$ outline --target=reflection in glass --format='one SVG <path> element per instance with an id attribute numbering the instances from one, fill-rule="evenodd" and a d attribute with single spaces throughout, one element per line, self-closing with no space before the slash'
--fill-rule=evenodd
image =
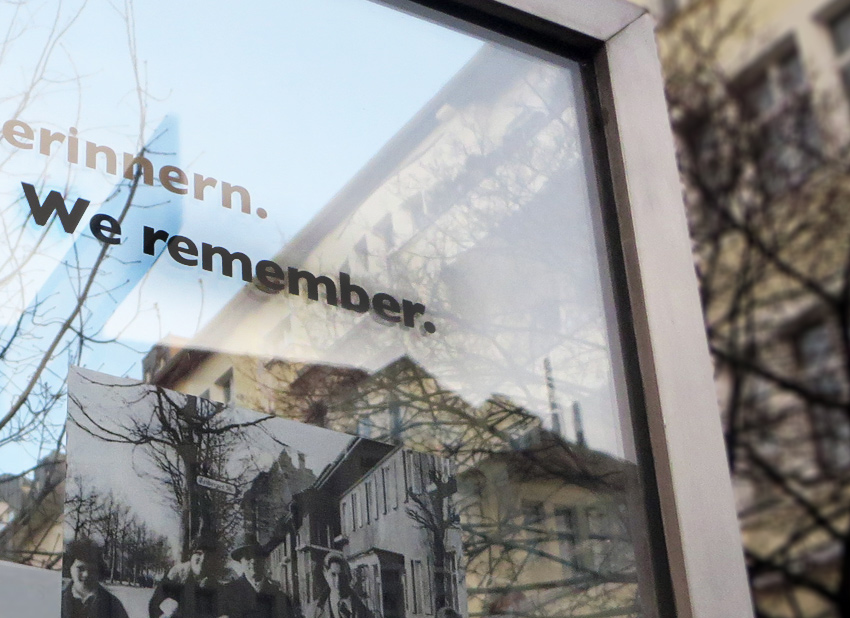
<path id="1" fill-rule="evenodd" d="M 383 571 L 356 560 L 344 531 L 420 495 L 439 495 L 444 482 L 436 472 L 409 476 L 409 490 L 383 493 L 385 474 L 412 474 L 401 461 L 375 473 L 364 496 L 353 495 L 340 506 L 341 535 L 323 542 L 346 557 L 359 592 L 381 618 L 401 616 L 522 614 L 532 616 L 644 616 L 650 592 L 639 593 L 635 545 L 645 542 L 635 450 L 619 385 L 618 333 L 609 325 L 612 310 L 580 66 L 574 61 L 517 52 L 364 1 L 318 0 L 311 4 L 286 2 L 261 21 L 223 7 L 185 35 L 219 64 L 176 75 L 166 69 L 185 56 L 183 34 L 163 38 L 167 52 L 154 48 L 153 8 L 108 17 L 101 7 L 58 15 L 62 24 L 111 24 L 110 37 L 130 31 L 128 61 L 107 61 L 114 84 L 86 74 L 74 83 L 82 102 L 74 105 L 39 81 L 44 101 L 3 112 L 34 127 L 33 150 L 2 142 L 6 162 L 4 234 L 15 239 L 4 257 L 3 412 L 10 420 L 0 425 L 0 462 L 11 475 L 0 481 L 0 549 L 5 559 L 55 568 L 61 551 L 54 523 L 60 510 L 63 386 L 69 362 L 392 444 L 451 459 L 457 467 L 457 507 L 442 520 L 463 530 L 462 552 Z M 263 259 L 328 278 L 311 298 L 306 279 L 295 293 L 256 281 L 246 285 L 217 261 L 208 269 L 180 262 L 162 240 L 146 253 L 144 226 L 247 255 L 254 267 Z M 81 138 L 182 170 L 147 185 L 141 164 L 127 177 L 39 151 L 42 127 L 70 136 L 73 125 Z M 76 234 L 32 222 L 21 191 L 21 181 L 32 183 L 42 201 L 51 189 L 93 203 Z M 372 311 L 360 313 L 343 308 L 343 274 L 373 298 L 379 292 L 424 305 L 412 326 Z M 106 247 L 87 230 L 93 213 L 109 212 L 122 222 L 124 242 Z M 256 41 L 236 50 L 219 30 L 242 19 L 257 31 Z M 66 42 L 84 67 L 95 66 L 87 40 L 69 28 Z M 214 200 L 225 180 L 250 192 L 250 210 L 242 194 L 227 208 Z M 430 569 L 465 573 L 467 590 L 437 573 L 434 587 L 413 589 Z M 283 579 L 291 576 L 282 561 L 268 569 Z M 21 58 L 37 44 L 34 32 L 20 51 Z M 244 84 L 225 93 L 216 84 Z M 266 24 L 280 23 L 289 39 Z M 174 24 L 188 17 L 175 8 Z M 149 60 L 148 78 L 137 70 Z"/>

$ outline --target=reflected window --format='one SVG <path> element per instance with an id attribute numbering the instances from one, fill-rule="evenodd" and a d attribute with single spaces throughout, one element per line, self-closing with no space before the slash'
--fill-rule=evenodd
<path id="1" fill-rule="evenodd" d="M 838 67 L 841 73 L 846 93 L 850 94 L 850 7 L 848 7 L 830 20 L 828 24 L 838 62 Z"/>
<path id="2" fill-rule="evenodd" d="M 756 138 L 750 142 L 756 151 L 762 189 L 770 195 L 781 193 L 800 185 L 808 176 L 818 162 L 815 155 L 820 145 L 820 133 L 810 95 L 802 59 L 795 46 L 765 63 L 747 79 L 741 91 L 744 111 L 752 122 Z"/>
<path id="3" fill-rule="evenodd" d="M 557 508 L 555 514 L 560 556 L 563 561 L 565 575 L 570 576 L 576 572 L 577 560 L 578 523 L 576 510 L 572 508 Z"/>
<path id="4" fill-rule="evenodd" d="M 233 369 L 230 368 L 216 380 L 215 385 L 218 391 L 217 393 L 218 397 L 213 397 L 225 404 L 232 404 L 234 401 L 234 376 Z"/>
<path id="5" fill-rule="evenodd" d="M 836 402 L 835 407 L 807 401 L 812 427 L 812 433 L 822 471 L 826 474 L 834 474 L 850 469 L 850 424 L 843 401 L 845 394 L 842 367 L 842 348 L 838 334 L 829 324 L 820 323 L 806 329 L 798 337 L 798 350 L 801 367 L 807 383 L 811 385 L 817 395 Z"/>

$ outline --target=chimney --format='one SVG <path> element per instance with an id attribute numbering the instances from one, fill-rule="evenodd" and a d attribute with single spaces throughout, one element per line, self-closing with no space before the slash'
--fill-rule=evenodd
<path id="1" fill-rule="evenodd" d="M 306 466 L 306 457 L 304 453 L 299 451 L 298 456 L 299 470 L 304 470 Z"/>
<path id="2" fill-rule="evenodd" d="M 544 367 L 551 420 L 553 433 L 559 436 L 563 436 L 561 420 L 561 411 L 557 401 L 552 367 L 550 359 L 547 356 L 544 360 Z"/>
<path id="3" fill-rule="evenodd" d="M 572 406 L 573 410 L 574 423 L 576 436 L 576 443 L 580 446 L 585 447 L 587 446 L 583 427 L 583 423 L 581 415 L 581 407 L 578 401 L 574 401 Z"/>

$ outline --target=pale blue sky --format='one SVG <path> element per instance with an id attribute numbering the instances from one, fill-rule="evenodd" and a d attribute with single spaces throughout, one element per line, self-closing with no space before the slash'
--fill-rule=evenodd
<path id="1" fill-rule="evenodd" d="M 482 47 L 478 40 L 364 0 L 291 0 L 245 3 L 216 0 L 185 2 L 146 0 L 133 6 L 138 73 L 145 89 L 145 139 L 169 115 L 179 129 L 179 147 L 173 158 L 183 169 L 244 186 L 251 192 L 253 208 L 263 207 L 270 214 L 266 220 L 222 208 L 213 196 L 203 202 L 183 197 L 181 230 L 188 237 L 244 250 L 257 259 L 270 257 L 290 238 Z M 64 132 L 74 125 L 81 139 L 109 146 L 118 152 L 134 152 L 139 146 L 140 111 L 130 59 L 125 8 L 120 2 L 90 1 L 53 51 L 44 82 L 18 116 L 34 128 Z M 239 282 L 217 279 L 201 291 L 195 269 L 183 269 L 170 262 L 155 265 L 140 297 L 131 293 L 106 330 L 142 350 L 169 332 L 188 336 L 241 286 Z M 19 197 L 21 180 L 37 184 L 42 176 L 47 187 L 92 200 L 89 217 L 114 188 L 116 177 L 65 162 L 63 151 L 49 158 L 34 150 L 17 150 L 5 141 L 0 142 L 0 159 L 12 155 L 0 174 L 0 196 L 7 203 Z M 57 3 L 49 1 L 21 8 L 19 34 L 0 65 L 0 122 L 12 116 L 43 52 Z M 52 231 L 49 255 L 26 271 L 27 298 L 43 293 L 44 281 L 73 243 L 60 229 Z M 127 372 L 139 355 L 127 349 L 114 349 L 89 357 L 89 366 L 118 375 Z M 0 472 L 15 472 L 30 466 L 40 454 L 34 446 L 0 448 Z M 65 23 L 80 3 L 66 3 L 58 23 Z M 12 6 L 0 7 L 0 22 L 12 23 Z M 6 322 L 16 318 L 15 311 L 0 316 Z M 33 226 L 28 232 L 33 239 L 40 230 Z M 125 236 L 141 233 L 125 227 Z M 132 326 L 121 330 L 132 314 Z"/>

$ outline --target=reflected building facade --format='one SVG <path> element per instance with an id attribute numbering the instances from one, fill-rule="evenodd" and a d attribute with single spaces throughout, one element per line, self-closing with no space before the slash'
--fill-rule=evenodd
<path id="1" fill-rule="evenodd" d="M 145 362 L 145 379 L 164 386 L 386 442 L 388 451 L 355 481 L 340 483 L 339 472 L 325 471 L 313 487 L 296 495 L 276 534 L 270 567 L 282 586 L 306 608 L 321 585 L 321 558 L 331 547 L 344 551 L 359 591 L 372 611 L 383 617 L 435 615 L 442 605 L 468 615 L 583 615 L 589 608 L 624 616 L 639 616 L 634 548 L 638 486 L 635 463 L 628 461 L 626 403 L 616 389 L 617 377 L 605 258 L 596 248 L 602 235 L 580 72 L 487 45 L 273 258 L 277 263 L 335 277 L 341 271 L 369 291 L 392 290 L 399 297 L 421 299 L 437 332 L 429 334 L 304 298 L 266 290 L 257 282 L 245 287 L 186 346 L 158 345 Z M 454 513 L 445 512 L 445 522 L 457 519 L 463 534 L 440 534 L 446 555 L 436 562 L 425 557 L 417 533 L 399 540 L 382 535 L 383 520 L 410 516 L 411 507 L 386 505 L 448 491 L 438 479 L 412 476 L 407 455 L 394 444 L 453 461 L 459 480 Z M 578 401 L 582 422 L 561 412 Z M 388 474 L 399 493 L 382 494 Z"/>

